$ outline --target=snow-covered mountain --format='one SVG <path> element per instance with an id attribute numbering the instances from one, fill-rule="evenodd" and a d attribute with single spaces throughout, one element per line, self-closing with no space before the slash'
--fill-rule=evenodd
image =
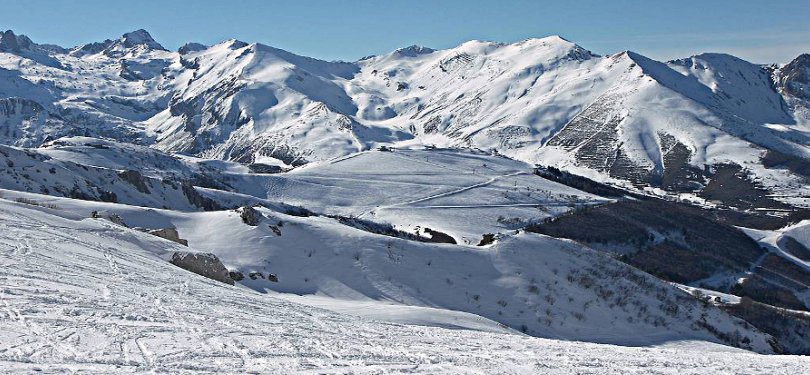
<path id="1" fill-rule="evenodd" d="M 300 56 L 264 45 L 231 40 L 209 47 L 191 42 L 176 52 L 167 51 L 142 29 L 115 39 L 70 48 L 38 45 L 26 37 L 4 32 L 0 52 L 0 72 L 4 77 L 0 90 L 0 134 L 4 143 L 30 147 L 66 135 L 104 137 L 156 147 L 161 150 L 243 162 L 265 161 L 295 167 L 385 145 L 427 145 L 482 148 L 531 163 L 551 165 L 598 177 L 648 184 L 676 191 L 700 191 L 715 177 L 717 165 L 740 165 L 748 179 L 782 195 L 801 196 L 792 187 L 803 184 L 803 177 L 766 158 L 777 154 L 803 166 L 810 155 L 808 133 L 807 54 L 784 66 L 760 66 L 724 54 L 704 54 L 662 63 L 628 51 L 602 57 L 558 36 L 505 44 L 471 41 L 445 51 L 413 46 L 352 62 L 328 62 Z"/>

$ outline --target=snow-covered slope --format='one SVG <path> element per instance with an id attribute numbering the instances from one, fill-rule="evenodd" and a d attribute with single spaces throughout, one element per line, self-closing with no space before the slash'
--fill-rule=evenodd
<path id="1" fill-rule="evenodd" d="M 760 66 L 724 54 L 704 54 L 664 63 L 628 51 L 600 57 L 557 35 L 510 44 L 471 41 L 445 51 L 413 46 L 350 63 L 319 61 L 260 44 L 229 40 L 210 47 L 192 44 L 176 53 L 166 51 L 142 29 L 116 39 L 67 49 L 36 45 L 25 37 L 6 32 L 0 55 L 0 74 L 7 76 L 0 88 L 0 135 L 5 143 L 31 147 L 63 135 L 103 136 L 153 146 L 161 150 L 246 162 L 262 160 L 294 166 L 325 160 L 384 145 L 432 145 L 489 149 L 528 162 L 554 165 L 596 176 L 661 186 L 673 190 L 700 190 L 714 177 L 716 165 L 730 163 L 742 166 L 751 179 L 782 195 L 802 195 L 791 188 L 804 182 L 793 170 L 765 168 L 783 166 L 761 160 L 769 150 L 803 161 L 810 157 L 806 93 L 806 58 L 800 57 L 784 67 Z"/>
<path id="2" fill-rule="evenodd" d="M 78 198 L 188 211 L 237 206 L 259 202 L 276 207 L 275 201 L 302 207 L 321 214 L 338 215 L 391 224 L 400 230 L 424 237 L 432 237 L 425 231 L 436 230 L 451 236 L 458 243 L 477 244 L 485 234 L 505 233 L 583 205 L 597 204 L 609 200 L 535 176 L 531 165 L 488 153 L 451 149 L 368 151 L 279 174 L 251 173 L 249 166 L 224 161 L 172 156 L 148 147 L 84 137 L 69 137 L 47 142 L 39 148 L 29 149 L 0 146 L 0 163 L 6 167 L 0 175 L 0 188 Z"/>
<path id="3" fill-rule="evenodd" d="M 370 151 L 276 175 L 266 177 L 266 194 L 268 199 L 302 206 L 317 212 L 336 214 L 389 223 L 406 232 L 421 234 L 428 228 L 446 233 L 455 238 L 457 242 L 474 245 L 480 242 L 484 234 L 504 233 L 521 228 L 531 222 L 557 215 L 583 205 L 603 203 L 609 200 L 537 177 L 530 165 L 506 158 L 483 153 L 445 149 L 429 150 L 406 150 Z"/>
<path id="4" fill-rule="evenodd" d="M 0 145 L 0 162 L 3 167 L 0 177 L 0 186 L 10 189 L 99 201 L 116 202 L 142 206 L 170 208 L 180 210 L 212 209 L 219 207 L 216 202 L 202 196 L 192 184 L 191 176 L 183 176 L 183 172 L 192 176 L 190 170 L 172 158 L 156 151 L 86 138 L 76 138 L 60 143 L 64 147 L 33 150 Z M 140 156 L 147 155 L 155 158 L 151 160 L 144 158 L 134 165 L 125 163 L 127 151 L 143 151 Z M 159 174 L 150 169 L 139 168 L 140 165 L 163 166 L 167 167 Z M 107 153 L 111 158 L 102 158 Z M 86 152 L 78 152 L 81 148 Z"/>
<path id="5" fill-rule="evenodd" d="M 699 343 L 659 348 L 633 348 L 533 338 L 515 334 L 500 334 L 381 323 L 334 313 L 294 303 L 208 280 L 168 264 L 158 255 L 181 247 L 145 234 L 129 231 L 103 221 L 86 219 L 79 221 L 65 219 L 0 200 L 0 264 L 0 364 L 7 373 L 113 373 L 145 371 L 180 373 L 306 372 L 355 373 L 397 372 L 430 373 L 566 373 L 588 371 L 620 374 L 642 367 L 662 373 L 682 373 L 686 371 L 723 374 L 745 371 L 779 374 L 807 373 L 809 364 L 803 357 L 763 356 Z"/>
<path id="6" fill-rule="evenodd" d="M 245 224 L 238 213 L 233 211 L 190 213 L 142 208 L 109 203 L 97 203 L 6 191 L 5 197 L 39 203 L 40 210 L 74 220 L 86 218 L 91 210 L 104 215 L 114 214 L 129 226 L 155 229 L 174 227 L 191 248 L 214 253 L 232 270 L 242 275 L 240 283 L 256 290 L 321 296 L 362 303 L 381 301 L 408 306 L 440 308 L 472 313 L 534 336 L 627 345 L 650 345 L 682 340 L 700 340 L 737 346 L 763 352 L 774 350 L 765 336 L 712 306 L 704 304 L 673 286 L 604 255 L 572 242 L 526 233 L 501 237 L 488 247 L 430 244 L 365 232 L 331 218 L 292 216 L 266 209 L 259 209 L 260 217 L 255 226 Z"/>
<path id="7" fill-rule="evenodd" d="M 354 302 L 375 304 L 387 312 L 391 302 L 401 307 L 392 315 L 414 317 L 412 322 L 425 322 L 430 307 L 457 310 L 539 336 L 638 345 L 688 338 L 747 345 L 731 323 L 694 321 L 701 307 L 697 301 L 660 282 L 606 256 L 588 253 L 580 245 L 519 232 L 527 225 L 583 207 L 611 201 L 537 176 L 530 165 L 488 153 L 449 149 L 368 151 L 278 174 L 251 173 L 246 166 L 230 162 L 171 156 L 147 147 L 83 137 L 55 139 L 38 149 L 0 148 L 7 167 L 0 179 L 3 187 L 18 191 L 4 191 L 6 198 L 41 207 L 57 207 L 53 213 L 78 220 L 92 216 L 111 217 L 127 225 L 151 229 L 175 228 L 191 246 L 214 253 L 246 278 L 241 282 L 258 290 L 342 298 L 339 311 L 359 311 Z M 256 227 L 245 225 L 236 211 L 194 212 L 246 205 L 265 205 Z M 433 323 L 443 326 L 480 327 L 482 323 L 463 315 L 441 314 Z M 784 298 L 772 301 L 758 291 L 757 298 L 777 305 L 803 309 L 806 296 L 792 287 L 783 297 L 798 296 L 799 302 Z M 58 199 L 32 193 L 123 203 L 127 205 Z M 192 186 L 201 182 L 215 183 L 215 190 Z M 270 273 L 280 278 L 276 284 L 266 281 Z M 424 242 L 453 242 L 459 245 L 437 245 Z M 499 279 L 517 278 L 505 286 Z M 500 297 L 483 303 L 485 295 Z M 500 257 L 517 249 L 516 255 Z"/>

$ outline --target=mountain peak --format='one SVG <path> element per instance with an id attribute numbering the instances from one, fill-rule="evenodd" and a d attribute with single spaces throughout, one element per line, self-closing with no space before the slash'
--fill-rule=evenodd
<path id="1" fill-rule="evenodd" d="M 794 97 L 810 100 L 810 54 L 805 53 L 800 55 L 787 64 L 780 68 L 775 78 L 778 85 L 784 87 L 785 92 Z"/>
<path id="2" fill-rule="evenodd" d="M 634 63 L 642 66 L 653 61 L 645 56 L 633 51 L 629 50 L 625 50 L 615 54 L 612 56 L 615 60 L 619 60 L 626 59 Z"/>
<path id="3" fill-rule="evenodd" d="M 576 44 L 560 36 L 555 34 L 540 38 L 528 38 L 515 43 L 513 43 L 517 45 L 535 43 L 555 43 L 572 44 Z"/>
<path id="4" fill-rule="evenodd" d="M 415 57 L 419 55 L 427 54 L 435 52 L 435 50 L 427 47 L 416 45 L 412 45 L 406 47 L 400 48 L 394 51 L 397 54 L 401 56 L 411 57 Z"/>
<path id="5" fill-rule="evenodd" d="M 143 45 L 151 49 L 161 50 L 165 50 L 165 48 L 153 39 L 151 35 L 147 31 L 143 29 L 139 29 L 134 31 L 123 34 L 123 35 L 118 41 L 121 45 L 127 48 L 131 48 L 139 45 Z"/>
<path id="6" fill-rule="evenodd" d="M 190 42 L 185 44 L 178 49 L 178 53 L 183 54 L 187 54 L 193 52 L 201 51 L 206 49 L 209 47 L 203 44 L 192 42 Z"/>
<path id="7" fill-rule="evenodd" d="M 143 47 L 146 51 L 154 50 L 167 51 L 164 47 L 154 40 L 150 34 L 145 29 L 139 29 L 134 31 L 126 33 L 116 40 L 112 40 L 108 39 L 102 42 L 98 42 L 90 43 L 75 47 L 71 50 L 70 54 L 76 56 L 81 56 L 100 53 L 113 57 L 123 55 L 129 52 L 129 50 L 138 47 Z"/>
<path id="8" fill-rule="evenodd" d="M 0 51 L 6 51 L 17 52 L 21 49 L 18 44 L 16 36 L 12 30 L 7 30 L 0 35 Z"/>
<path id="9" fill-rule="evenodd" d="M 797 66 L 805 66 L 810 67 L 810 54 L 808 53 L 803 53 L 798 56 L 786 65 L 786 66 L 790 65 Z"/>
<path id="10" fill-rule="evenodd" d="M 699 62 L 703 64 L 745 64 L 752 65 L 750 62 L 726 53 L 711 52 L 707 52 L 691 56 L 692 57 L 668 61 L 668 63 L 682 64 L 689 64 L 693 65 Z"/>
<path id="11" fill-rule="evenodd" d="M 456 47 L 445 51 L 455 53 L 462 53 L 474 55 L 484 55 L 508 44 L 500 43 L 496 42 L 473 39 L 460 44 Z"/>
<path id="12" fill-rule="evenodd" d="M 236 39 L 229 39 L 219 44 L 223 45 L 232 50 L 235 50 L 249 46 L 249 44 L 240 40 Z"/>
<path id="13" fill-rule="evenodd" d="M 564 38 L 559 35 L 551 35 L 543 38 L 528 38 L 512 44 L 510 45 L 524 49 L 540 48 L 544 49 L 551 48 L 560 52 L 562 56 L 576 60 L 586 60 L 599 56 L 575 43 Z"/>
<path id="14" fill-rule="evenodd" d="M 20 52 L 21 50 L 25 50 L 30 49 L 33 43 L 29 38 L 24 35 L 17 35 L 11 30 L 7 30 L 0 34 L 0 51 L 15 52 Z"/>
<path id="15" fill-rule="evenodd" d="M 561 42 L 574 43 L 569 40 L 565 38 L 560 35 L 556 34 L 554 34 L 542 39 L 561 41 Z"/>

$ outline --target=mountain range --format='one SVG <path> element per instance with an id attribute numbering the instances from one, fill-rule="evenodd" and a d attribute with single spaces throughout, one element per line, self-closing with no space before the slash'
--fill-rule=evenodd
<path id="1" fill-rule="evenodd" d="M 810 156 L 808 134 L 810 115 L 807 90 L 810 58 L 804 54 L 785 65 L 756 65 L 726 54 L 705 54 L 662 63 L 628 51 L 602 57 L 558 36 L 526 40 L 511 44 L 471 41 L 445 51 L 413 46 L 351 62 L 329 62 L 297 55 L 265 45 L 229 40 L 209 47 L 190 42 L 175 52 L 169 52 L 142 29 L 115 39 L 68 48 L 39 44 L 6 30 L 0 43 L 0 72 L 4 77 L 0 134 L 4 143 L 31 148 L 64 135 L 94 136 L 150 146 L 162 151 L 244 162 L 260 162 L 290 167 L 325 160 L 384 145 L 425 145 L 478 148 L 524 161 L 569 169 L 587 174 L 680 191 L 700 191 L 714 176 L 717 165 L 741 165 L 750 178 L 779 193 L 799 193 L 786 187 L 796 182 L 796 177 L 772 168 L 776 164 L 802 164 Z"/>

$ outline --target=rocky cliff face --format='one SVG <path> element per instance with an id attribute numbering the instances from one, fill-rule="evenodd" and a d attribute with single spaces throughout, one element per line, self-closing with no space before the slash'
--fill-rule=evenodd
<path id="1" fill-rule="evenodd" d="M 810 100 L 810 67 L 810 54 L 802 54 L 780 69 L 775 77 L 776 82 L 778 87 L 784 90 L 785 93 L 794 97 L 802 99 Z"/>

